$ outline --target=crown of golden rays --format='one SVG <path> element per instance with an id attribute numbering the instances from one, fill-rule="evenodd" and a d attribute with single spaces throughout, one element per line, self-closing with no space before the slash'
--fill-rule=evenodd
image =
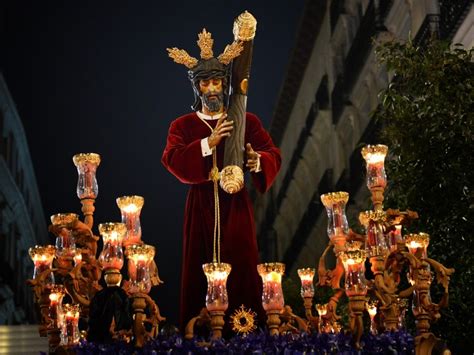
<path id="1" fill-rule="evenodd" d="M 207 60 L 213 58 L 213 41 L 211 33 L 203 29 L 201 33 L 198 34 L 198 39 L 197 43 L 201 51 L 200 54 L 201 59 Z M 190 69 L 194 67 L 198 64 L 198 59 L 190 56 L 185 50 L 174 47 L 172 48 L 167 48 L 168 54 L 176 63 L 185 65 L 186 67 Z M 235 41 L 231 44 L 226 46 L 225 50 L 217 58 L 220 63 L 227 65 L 243 51 L 243 45 L 241 41 Z"/>

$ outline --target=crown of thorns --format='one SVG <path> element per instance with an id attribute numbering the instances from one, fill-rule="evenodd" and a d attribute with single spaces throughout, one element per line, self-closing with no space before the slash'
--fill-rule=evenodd
<path id="1" fill-rule="evenodd" d="M 199 33 L 197 43 L 201 51 L 200 54 L 201 59 L 206 60 L 213 58 L 213 43 L 214 41 L 210 32 L 207 32 L 205 28 Z M 168 54 L 176 63 L 185 65 L 187 68 L 192 69 L 198 64 L 199 60 L 191 56 L 184 50 L 174 47 L 172 48 L 167 48 Z M 225 50 L 217 58 L 220 63 L 227 65 L 236 57 L 239 56 L 243 49 L 243 45 L 241 41 L 235 41 L 231 44 L 226 46 Z"/>

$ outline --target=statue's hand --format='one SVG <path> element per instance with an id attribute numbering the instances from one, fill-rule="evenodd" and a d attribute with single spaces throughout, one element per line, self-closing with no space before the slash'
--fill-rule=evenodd
<path id="1" fill-rule="evenodd" d="M 250 170 L 250 172 L 258 172 L 261 170 L 260 167 L 260 157 L 261 155 L 255 151 L 253 149 L 250 143 L 246 143 L 246 150 L 247 160 L 246 165 Z"/>
<path id="2" fill-rule="evenodd" d="M 233 121 L 226 121 L 227 115 L 228 114 L 224 114 L 218 121 L 216 126 L 209 137 L 208 138 L 208 144 L 210 149 L 211 149 L 218 145 L 224 137 L 227 137 L 231 135 L 231 131 L 233 130 Z"/>

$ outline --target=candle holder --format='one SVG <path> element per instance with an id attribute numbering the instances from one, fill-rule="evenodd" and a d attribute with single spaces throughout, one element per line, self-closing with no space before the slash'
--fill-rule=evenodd
<path id="1" fill-rule="evenodd" d="M 78 325 L 80 312 L 80 304 L 63 304 L 63 312 L 61 334 L 61 345 L 66 346 L 71 346 L 79 343 L 80 337 L 80 333 Z"/>
<path id="2" fill-rule="evenodd" d="M 48 340 L 50 353 L 54 353 L 56 349 L 59 345 L 61 341 L 61 337 L 60 337 L 62 325 L 63 318 L 63 314 L 62 301 L 66 293 L 66 291 L 63 285 L 54 285 L 51 289 L 49 296 L 50 303 L 49 308 L 49 317 L 50 321 L 49 325 L 47 329 Z"/>
<path id="3" fill-rule="evenodd" d="M 41 279 L 48 286 L 54 285 L 55 281 L 54 274 L 51 268 L 52 263 L 56 253 L 55 247 L 51 245 L 45 246 L 36 246 L 29 249 L 29 253 L 32 260 L 34 264 L 33 280 Z"/>
<path id="4" fill-rule="evenodd" d="M 345 208 L 350 195 L 346 192 L 339 192 L 333 192 L 321 195 L 320 197 L 323 204 L 325 206 L 328 218 L 327 233 L 330 241 L 327 247 L 321 256 L 318 267 L 319 286 L 329 286 L 335 290 L 340 289 L 340 283 L 344 272 L 344 268 L 338 257 L 334 270 L 327 271 L 325 261 L 328 252 L 332 247 L 336 257 L 344 250 L 344 246 L 347 240 L 349 233 L 349 228 Z M 331 298 L 330 305 L 330 313 L 331 323 L 337 321 L 338 317 L 335 312 L 339 299 L 344 293 L 336 290 L 336 294 Z"/>
<path id="5" fill-rule="evenodd" d="M 226 263 L 207 263 L 202 266 L 207 279 L 206 307 L 209 312 L 211 318 L 212 338 L 215 339 L 220 339 L 222 336 L 222 331 L 224 324 L 224 314 L 228 307 L 228 298 L 226 286 L 227 279 L 231 271 L 231 265 Z"/>
<path id="6" fill-rule="evenodd" d="M 311 326 L 316 329 L 318 328 L 318 321 L 317 317 L 314 317 L 312 313 L 312 302 L 315 292 L 313 281 L 316 269 L 312 268 L 304 268 L 296 270 L 299 276 L 301 281 L 301 287 L 300 294 L 303 299 L 305 311 L 306 318 Z"/>
<path id="7" fill-rule="evenodd" d="M 416 234 L 413 233 L 405 235 L 405 243 L 410 253 L 419 258 L 426 259 L 427 257 L 427 248 L 429 244 L 430 236 L 426 233 L 420 233 Z"/>
<path id="8" fill-rule="evenodd" d="M 122 278 L 120 271 L 123 265 L 124 259 L 123 257 L 122 242 L 126 232 L 126 226 L 122 223 L 104 223 L 99 225 L 99 231 L 103 239 L 104 247 L 99 257 L 99 261 L 105 271 L 104 278 L 108 287 L 113 286 L 119 286 Z"/>
<path id="9" fill-rule="evenodd" d="M 361 224 L 365 227 L 366 233 L 366 239 L 367 249 L 369 253 L 370 257 L 381 257 L 382 261 L 388 255 L 390 251 L 384 231 L 384 224 L 386 221 L 386 212 L 379 210 L 374 211 L 367 211 L 359 213 L 359 220 Z"/>
<path id="10" fill-rule="evenodd" d="M 316 306 L 315 306 L 319 316 L 318 332 L 321 333 L 322 333 L 326 332 L 326 328 L 324 322 L 325 324 L 324 318 L 327 314 L 328 308 L 328 304 L 316 304 Z"/>
<path id="11" fill-rule="evenodd" d="M 376 210 L 381 210 L 383 207 L 383 202 L 384 198 L 383 194 L 387 183 L 387 179 L 384 165 L 384 161 L 388 151 L 388 147 L 384 145 L 367 145 L 362 149 L 361 153 L 366 163 L 367 175 L 367 187 L 371 192 L 373 205 Z"/>
<path id="12" fill-rule="evenodd" d="M 61 318 L 63 314 L 62 305 L 62 301 L 66 293 L 66 291 L 63 285 L 54 285 L 51 289 L 49 296 L 50 301 L 49 314 L 51 321 L 50 325 L 55 328 L 59 326 L 61 322 Z"/>
<path id="13" fill-rule="evenodd" d="M 404 244 L 405 244 L 404 239 L 402 236 L 402 225 L 400 224 L 396 224 L 393 229 L 389 234 L 389 244 L 390 252 L 394 252 L 398 250 L 399 249 L 399 245 Z"/>
<path id="14" fill-rule="evenodd" d="M 144 204 L 144 198 L 141 196 L 123 196 L 116 199 L 116 202 L 121 211 L 121 216 L 122 222 L 127 226 L 127 231 L 123 241 L 123 246 L 125 247 L 136 244 L 141 244 L 141 237 L 142 233 L 140 219 L 140 215 L 142 208 Z"/>
<path id="15" fill-rule="evenodd" d="M 366 281 L 364 276 L 365 268 L 364 263 L 366 259 L 366 254 L 365 250 L 361 250 L 361 242 L 346 243 L 346 250 L 340 254 L 345 270 L 345 292 L 349 299 L 350 321 L 350 327 L 353 334 L 356 348 L 361 349 L 360 341 L 363 330 L 363 324 L 362 315 L 365 308 L 367 289 Z"/>
<path id="16" fill-rule="evenodd" d="M 78 172 L 77 195 L 81 201 L 82 207 L 82 211 L 85 217 L 85 224 L 91 229 L 93 225 L 93 213 L 95 209 L 94 204 L 98 194 L 98 185 L 96 177 L 96 172 L 101 160 L 100 155 L 95 153 L 81 153 L 73 156 L 73 160 Z"/>
<path id="17" fill-rule="evenodd" d="M 335 247 L 335 252 L 337 253 L 341 251 L 346 241 L 349 230 L 345 208 L 349 198 L 349 194 L 346 192 L 339 191 L 341 192 L 335 192 L 324 194 L 320 196 L 322 202 L 326 209 L 328 218 L 327 233 L 329 238 Z"/>
<path id="18" fill-rule="evenodd" d="M 76 248 L 73 258 L 75 267 L 82 263 L 82 249 L 80 248 Z"/>
<path id="19" fill-rule="evenodd" d="M 262 299 L 262 305 L 267 315 L 267 327 L 268 325 L 270 335 L 278 335 L 280 322 L 279 314 L 283 311 L 284 303 L 284 298 L 281 283 L 282 276 L 285 270 L 285 264 L 276 262 L 274 263 L 266 263 L 257 265 L 258 274 L 262 277 L 263 286 Z"/>
<path id="20" fill-rule="evenodd" d="M 131 293 L 149 293 L 152 287 L 149 269 L 151 263 L 155 255 L 155 247 L 149 245 L 144 244 L 140 245 L 131 245 L 126 248 L 125 253 L 128 259 L 128 264 L 129 286 L 128 291 Z"/>
<path id="21" fill-rule="evenodd" d="M 301 288 L 300 293 L 302 298 L 304 299 L 308 298 L 312 300 L 313 296 L 314 298 L 315 291 L 313 283 L 313 279 L 315 274 L 315 269 L 313 268 L 303 268 L 297 270 L 298 276 L 300 277 L 301 283 Z"/>
<path id="22" fill-rule="evenodd" d="M 73 226 L 77 223 L 78 219 L 78 215 L 74 213 L 61 213 L 50 216 L 50 219 L 52 224 L 55 228 L 57 232 L 55 247 L 56 245 L 56 257 L 69 260 L 75 256 L 76 248 L 75 242 L 74 238 L 72 234 L 72 230 Z"/>
<path id="23" fill-rule="evenodd" d="M 369 315 L 370 319 L 370 333 L 375 335 L 379 332 L 377 330 L 377 326 L 375 322 L 375 317 L 377 313 L 377 307 L 376 303 L 372 302 L 367 302 L 366 305 L 366 309 Z"/>

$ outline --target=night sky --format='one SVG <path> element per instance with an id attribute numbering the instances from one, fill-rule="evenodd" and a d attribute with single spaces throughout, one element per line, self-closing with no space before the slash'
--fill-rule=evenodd
<path id="1" fill-rule="evenodd" d="M 8 0 L 4 5 L 2 30 L 6 35 L 1 44 L 1 68 L 25 129 L 47 223 L 51 214 L 62 212 L 80 213 L 80 203 L 76 195 L 77 172 L 71 157 L 78 152 L 95 152 L 101 154 L 102 162 L 98 170 L 99 195 L 96 202 L 95 233 L 98 223 L 120 220 L 120 212 L 115 202 L 116 197 L 135 194 L 145 196 L 145 203 L 141 217 L 144 241 L 156 247 L 156 261 L 165 284 L 152 291 L 162 314 L 173 323 L 177 323 L 183 209 L 187 187 L 165 170 L 160 161 L 169 124 L 174 119 L 190 111 L 194 96 L 184 66 L 176 64 L 168 57 L 165 48 L 175 46 L 186 50 L 198 59 L 197 35 L 204 27 L 214 35 L 214 56 L 221 53 L 226 45 L 232 42 L 232 26 L 234 18 L 246 9 L 258 20 L 249 90 L 248 110 L 260 116 L 265 126 L 269 126 L 292 50 L 304 1 L 161 1 L 26 1 Z"/>

